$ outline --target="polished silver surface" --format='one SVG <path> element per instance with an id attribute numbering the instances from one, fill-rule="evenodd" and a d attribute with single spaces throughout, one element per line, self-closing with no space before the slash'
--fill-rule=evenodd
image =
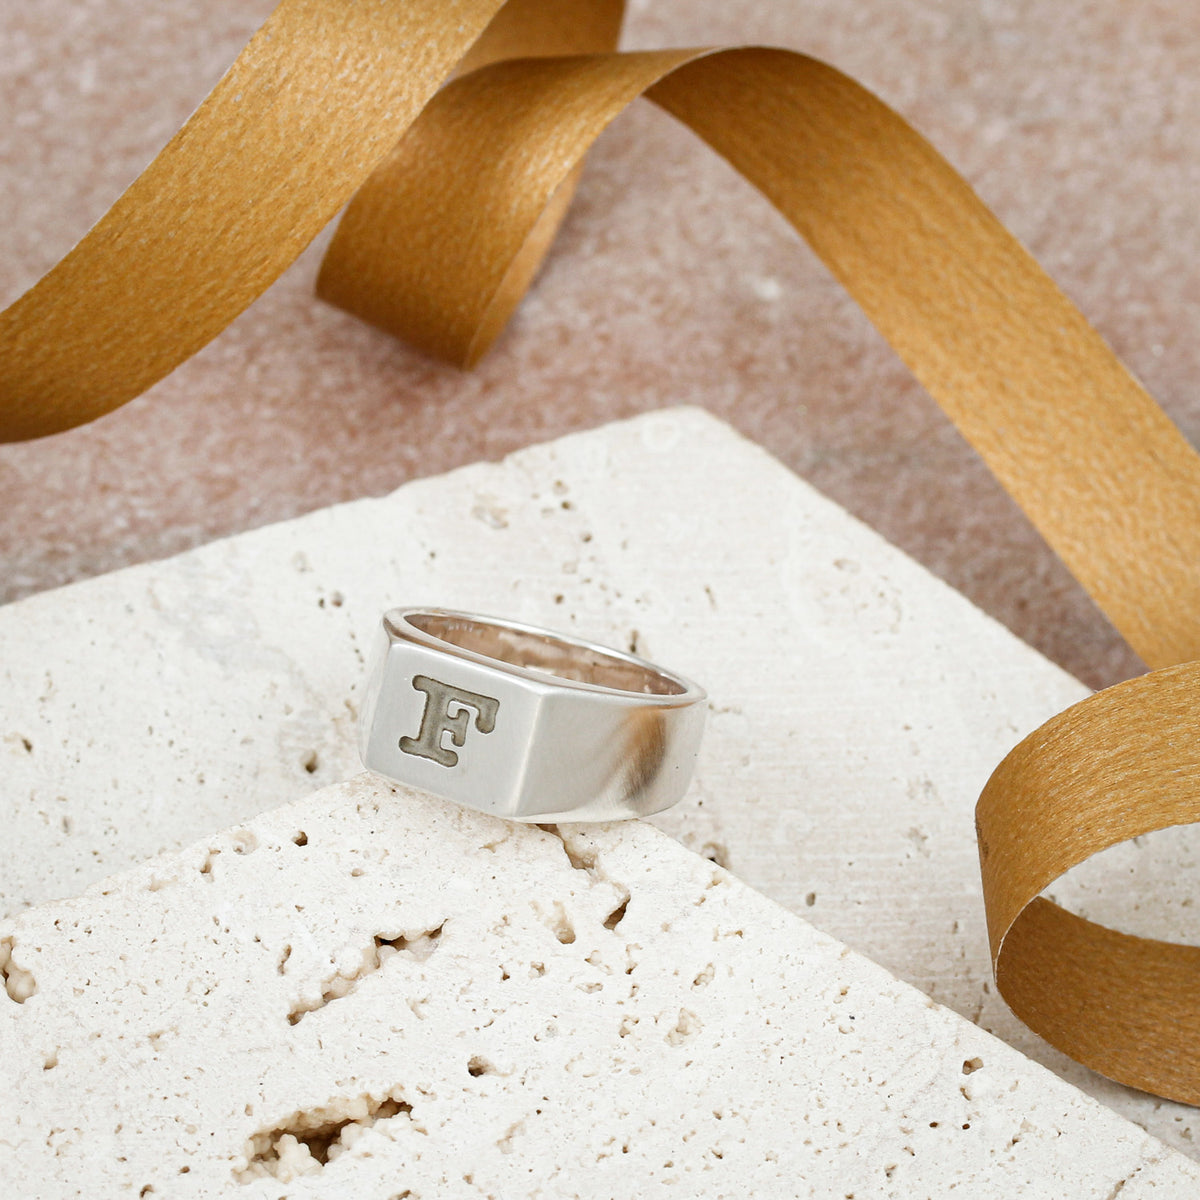
<path id="1" fill-rule="evenodd" d="M 703 728 L 706 693 L 692 682 L 633 655 L 535 627 L 451 610 L 407 607 L 386 612 L 373 648 L 368 685 L 360 719 L 360 751 L 367 769 L 476 809 L 518 821 L 598 821 L 647 815 L 670 806 L 682 797 L 692 774 Z"/>

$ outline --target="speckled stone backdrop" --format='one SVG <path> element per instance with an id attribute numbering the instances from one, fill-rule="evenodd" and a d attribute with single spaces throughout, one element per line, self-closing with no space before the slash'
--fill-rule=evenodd
<path id="1" fill-rule="evenodd" d="M 311 298 L 322 238 L 268 294 L 207 349 L 142 398 L 90 427 L 25 445 L 0 447 L 0 600 L 7 600 L 344 499 L 389 491 L 404 481 L 663 404 L 698 403 L 721 415 L 1085 681 L 1100 686 L 1141 668 L 877 334 L 776 213 L 724 164 L 650 104 L 638 104 L 600 141 L 559 244 L 512 329 L 473 375 L 436 364 Z M 634 47 L 756 41 L 807 50 L 847 70 L 899 109 L 942 150 L 1049 269 L 1195 441 L 1200 418 L 1192 381 L 1200 376 L 1200 222 L 1195 203 L 1200 154 L 1200 8 L 1174 3 L 921 0 L 633 0 L 625 44 Z M 71 246 L 186 117 L 272 6 L 271 1 L 42 0 L 0 8 L 0 300 L 11 301 Z"/>

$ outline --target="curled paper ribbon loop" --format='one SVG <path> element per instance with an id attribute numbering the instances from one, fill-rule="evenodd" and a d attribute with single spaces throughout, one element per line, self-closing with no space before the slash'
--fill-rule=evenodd
<path id="1" fill-rule="evenodd" d="M 847 288 L 1122 633 L 1153 668 L 1200 658 L 1200 458 L 1075 308 L 933 148 L 880 100 L 835 69 L 805 55 L 765 48 L 614 54 L 621 0 L 498 0 L 284 0 L 196 113 L 88 236 L 34 288 L 0 315 L 0 440 L 40 437 L 94 419 L 139 394 L 215 336 L 283 271 L 358 188 L 321 271 L 321 294 L 377 324 L 461 364 L 475 361 L 498 336 L 549 247 L 594 138 L 634 99 L 643 94 L 689 126 L 774 201 Z M 1057 875 L 1113 841 L 1200 816 L 1188 718 L 1200 700 L 1200 667 L 1158 672 L 1093 698 L 1040 729 L 1000 766 L 978 806 L 984 885 L 997 979 L 1003 994 L 1032 1027 L 1074 1056 L 1125 1083 L 1200 1103 L 1197 1007 L 1186 995 L 1200 965 L 1200 951 L 1114 934 L 1037 898 Z"/>
<path id="2" fill-rule="evenodd" d="M 641 93 L 687 124 L 767 195 L 812 246 L 958 426 L 1108 616 L 1146 660 L 1163 664 L 1200 655 L 1200 458 L 1069 300 L 940 155 L 896 113 L 848 77 L 807 55 L 765 48 L 596 55 L 499 63 L 454 82 L 437 96 L 348 208 L 324 262 L 317 291 L 329 301 L 432 353 L 467 366 L 482 356 L 515 308 L 547 246 L 547 229 L 560 213 L 562 192 L 598 134 Z"/>
<path id="3" fill-rule="evenodd" d="M 1137 835 L 1200 820 L 1200 741 L 1196 734 L 1197 700 L 1200 696 L 1200 662 L 1164 669 L 1100 692 L 1052 719 L 1017 746 L 995 771 L 977 806 L 977 825 L 992 954 L 997 982 L 1007 1002 L 1026 1023 L 1072 1057 L 1114 1079 L 1171 1099 L 1200 1105 L 1200 948 L 1123 934 L 1070 913 L 1039 895 L 1061 875 L 1092 855 Z"/>
<path id="4" fill-rule="evenodd" d="M 616 43 L 623 6 L 620 0 L 512 0 L 515 10 L 488 29 L 505 0 L 387 0 L 357 4 L 342 0 L 283 0 L 195 113 L 83 240 L 37 284 L 0 315 L 0 441 L 14 441 L 52 434 L 97 418 L 140 394 L 208 343 L 271 284 L 345 204 L 457 65 L 485 63 L 500 54 L 606 48 Z"/>

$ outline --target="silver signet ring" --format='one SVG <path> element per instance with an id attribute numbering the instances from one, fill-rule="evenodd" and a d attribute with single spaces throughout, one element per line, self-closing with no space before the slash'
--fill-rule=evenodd
<path id="1" fill-rule="evenodd" d="M 694 768 L 704 723 L 706 692 L 694 683 L 638 657 L 545 629 L 467 613 L 430 608 L 397 608 L 385 613 L 373 650 L 365 699 L 360 716 L 360 752 L 367 769 L 474 809 L 518 821 L 599 821 L 643 816 L 665 809 L 683 796 Z"/>

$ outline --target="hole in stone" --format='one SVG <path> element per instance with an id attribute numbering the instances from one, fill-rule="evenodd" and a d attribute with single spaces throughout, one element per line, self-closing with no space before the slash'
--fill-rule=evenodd
<path id="1" fill-rule="evenodd" d="M 473 1057 L 469 1060 L 468 1067 L 468 1072 L 473 1077 L 478 1077 L 486 1074 L 495 1073 L 495 1067 L 486 1059 L 478 1055 Z"/>
<path id="2" fill-rule="evenodd" d="M 13 963 L 11 957 L 16 944 L 12 938 L 0 938 L 0 980 L 8 997 L 17 1003 L 22 1004 L 38 991 L 35 979 L 31 972 Z"/>
<path id="3" fill-rule="evenodd" d="M 300 761 L 302 766 L 307 773 L 312 774 L 317 771 L 319 763 L 318 755 L 315 750 L 309 748 L 302 756 Z"/>
<path id="4" fill-rule="evenodd" d="M 27 737 L 22 736 L 21 741 L 26 752 L 31 754 L 33 751 L 33 742 Z"/>
<path id="5" fill-rule="evenodd" d="M 299 831 L 292 838 L 293 843 L 298 846 L 305 846 L 308 842 L 307 834 L 303 831 Z"/>
<path id="6" fill-rule="evenodd" d="M 258 838 L 248 830 L 239 830 L 232 835 L 232 848 L 235 854 L 242 855 L 251 853 L 258 848 Z"/>
<path id="7" fill-rule="evenodd" d="M 322 981 L 322 991 L 318 1000 L 307 999 L 299 1001 L 288 1014 L 288 1024 L 295 1025 L 309 1013 L 319 1010 L 328 1004 L 349 994 L 362 979 L 380 969 L 391 956 L 402 955 L 418 961 L 427 960 L 436 948 L 445 923 L 437 928 L 419 933 L 411 937 L 377 935 L 370 946 L 364 947 L 361 960 L 349 974 L 337 973 Z M 280 974 L 290 952 L 289 946 L 279 966 Z"/>
<path id="8" fill-rule="evenodd" d="M 681 1008 L 676 1025 L 666 1036 L 667 1043 L 675 1047 L 682 1044 L 697 1033 L 701 1027 L 701 1020 L 694 1012 Z"/>
<path id="9" fill-rule="evenodd" d="M 630 897 L 627 895 L 616 908 L 614 908 L 604 920 L 603 925 L 610 930 L 615 930 L 618 926 L 625 916 Z"/>
<path id="10" fill-rule="evenodd" d="M 564 838 L 563 847 L 569 862 L 574 869 L 590 873 L 594 872 L 596 864 L 596 857 L 594 849 L 576 850 Z"/>
<path id="11" fill-rule="evenodd" d="M 815 905 L 817 897 L 815 892 L 810 892 L 806 894 L 804 902 L 807 907 L 812 907 Z"/>
<path id="12" fill-rule="evenodd" d="M 982 1068 L 984 1064 L 981 1058 L 976 1057 L 963 1061 L 962 1072 L 965 1075 L 969 1075 Z"/>
<path id="13" fill-rule="evenodd" d="M 312 1110 L 295 1112 L 280 1124 L 261 1130 L 251 1138 L 247 1147 L 248 1166 L 234 1175 L 243 1184 L 269 1176 L 288 1183 L 301 1175 L 314 1173 L 351 1148 L 364 1131 L 379 1121 L 402 1114 L 412 1115 L 412 1106 L 403 1099 L 399 1089 L 379 1100 L 366 1096 L 336 1100 Z"/>

